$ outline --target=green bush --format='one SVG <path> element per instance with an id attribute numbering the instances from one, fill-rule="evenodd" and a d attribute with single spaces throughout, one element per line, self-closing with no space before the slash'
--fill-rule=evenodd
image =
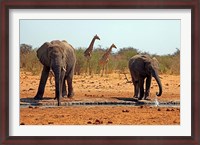
<path id="1" fill-rule="evenodd" d="M 168 74 L 174 74 L 179 75 L 180 73 L 180 51 L 178 48 L 177 50 L 174 54 L 170 55 L 157 56 L 157 58 L 159 62 L 159 68 L 161 73 Z"/>
<path id="2" fill-rule="evenodd" d="M 82 48 L 78 48 L 78 50 L 77 48 L 75 52 L 76 56 L 76 60 L 75 73 L 77 75 L 81 75 L 79 74 L 83 73 L 84 69 L 86 66 L 86 59 L 83 54 L 84 54 L 84 49 Z"/>
<path id="3" fill-rule="evenodd" d="M 98 50 L 100 49 L 95 49 L 92 53 L 92 56 L 90 60 L 90 74 L 99 74 L 100 73 L 100 69 L 101 69 L 99 65 L 99 61 L 102 55 L 102 52 Z"/>
<path id="4" fill-rule="evenodd" d="M 28 54 L 32 52 L 32 46 L 30 45 L 25 44 L 21 44 L 20 47 L 20 68 L 25 67 Z"/>
<path id="5" fill-rule="evenodd" d="M 128 72 L 128 62 L 132 56 L 133 56 L 140 53 L 141 54 L 137 49 L 130 47 L 126 48 L 124 48 L 120 49 L 117 53 L 111 54 L 110 53 L 109 59 L 110 59 L 107 65 L 108 71 L 106 72 L 111 73 L 115 71 L 122 73 Z M 42 65 L 39 61 L 36 55 L 36 50 L 33 50 L 31 45 L 22 44 L 21 46 L 20 44 L 20 67 L 24 69 L 23 70 L 32 72 L 33 74 L 37 74 L 41 73 Z M 160 55 L 162 56 L 156 55 L 151 55 L 149 56 L 156 57 L 159 62 L 159 69 L 160 73 L 169 74 L 180 74 L 180 52 L 178 48 L 173 54 L 167 55 Z M 89 73 L 87 71 L 87 60 L 84 55 L 85 48 L 77 48 L 79 49 L 75 49 L 76 59 L 77 59 L 75 69 L 75 73 L 76 75 L 80 75 L 85 73 Z M 99 65 L 99 61 L 102 56 L 105 52 L 105 50 L 98 48 L 94 48 L 90 62 L 90 74 L 100 74 L 101 69 L 102 69 Z M 147 55 L 149 53 L 143 52 Z"/>
<path id="6" fill-rule="evenodd" d="M 124 60 L 129 61 L 130 58 L 139 53 L 140 52 L 136 49 L 132 47 L 126 47 L 128 48 L 123 48 L 118 51 L 117 56 L 120 56 L 121 58 L 122 59 L 126 59 Z"/>

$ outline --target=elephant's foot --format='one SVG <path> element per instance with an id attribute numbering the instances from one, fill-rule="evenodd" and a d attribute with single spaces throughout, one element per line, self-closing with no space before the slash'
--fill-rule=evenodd
<path id="1" fill-rule="evenodd" d="M 63 92 L 62 93 L 62 97 L 67 97 L 67 92 L 65 91 Z"/>
<path id="2" fill-rule="evenodd" d="M 142 100 L 143 97 L 140 96 L 138 99 L 138 100 Z"/>
<path id="3" fill-rule="evenodd" d="M 58 103 L 58 106 L 61 106 L 61 100 L 59 99 L 57 99 Z"/>
<path id="4" fill-rule="evenodd" d="M 57 99 L 58 101 L 58 97 L 55 96 L 54 100 L 56 100 Z"/>
<path id="5" fill-rule="evenodd" d="M 138 102 L 138 97 L 134 96 L 133 97 L 133 101 Z"/>
<path id="6" fill-rule="evenodd" d="M 143 99 L 145 100 L 152 100 L 148 97 L 150 96 L 148 96 Z"/>
<path id="7" fill-rule="evenodd" d="M 57 99 L 58 103 L 58 107 L 59 106 L 61 105 L 61 101 L 60 98 L 55 97 L 54 99 Z"/>
<path id="8" fill-rule="evenodd" d="M 74 92 L 68 94 L 68 98 L 72 98 L 74 96 Z"/>
<path id="9" fill-rule="evenodd" d="M 144 100 L 152 100 L 148 97 L 150 97 L 149 93 L 146 92 L 145 95 Z"/>
<path id="10" fill-rule="evenodd" d="M 43 98 L 43 97 L 36 95 L 34 98 L 34 100 L 42 100 Z"/>
<path id="11" fill-rule="evenodd" d="M 56 100 L 56 98 L 58 102 L 58 106 L 62 105 L 61 104 L 61 102 L 60 98 L 56 97 L 53 99 Z"/>

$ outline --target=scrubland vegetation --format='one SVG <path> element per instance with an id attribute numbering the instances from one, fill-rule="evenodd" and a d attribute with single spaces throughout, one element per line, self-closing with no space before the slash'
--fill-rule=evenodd
<path id="1" fill-rule="evenodd" d="M 170 74 L 179 75 L 180 73 L 180 50 L 176 48 L 173 54 L 164 55 L 160 55 L 152 54 L 146 52 L 142 52 L 132 47 L 127 47 L 119 50 L 117 52 L 110 55 L 110 60 L 108 64 L 108 73 L 118 72 L 119 73 L 129 73 L 128 68 L 128 62 L 131 57 L 137 54 L 147 54 L 151 56 L 156 58 L 159 62 L 159 70 L 160 74 Z M 20 68 L 26 71 L 29 71 L 36 75 L 40 73 L 42 68 L 42 64 L 39 61 L 36 55 L 36 52 L 37 48 L 33 49 L 31 45 L 24 44 L 20 44 Z M 83 53 L 86 48 L 76 48 L 75 51 L 77 59 L 75 71 L 75 75 L 78 75 L 85 74 L 87 70 L 87 63 L 86 59 L 83 54 Z M 90 68 L 91 74 L 100 74 L 101 69 L 98 63 L 99 60 L 105 51 L 104 49 L 98 48 L 94 48 L 90 62 Z"/>

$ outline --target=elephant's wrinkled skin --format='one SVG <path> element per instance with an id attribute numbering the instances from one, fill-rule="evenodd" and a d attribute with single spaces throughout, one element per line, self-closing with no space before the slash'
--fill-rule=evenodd
<path id="1" fill-rule="evenodd" d="M 45 42 L 37 51 L 37 56 L 42 64 L 43 64 L 43 68 L 37 94 L 34 98 L 34 99 L 39 100 L 43 98 L 44 90 L 49 73 L 50 69 L 52 69 L 54 73 L 55 77 L 55 87 L 56 85 L 55 94 L 55 98 L 58 102 L 58 106 L 61 104 L 60 99 L 61 96 L 65 96 L 66 95 L 69 97 L 73 97 L 74 93 L 72 83 L 73 76 L 76 59 L 73 47 L 65 41 L 54 40 L 49 43 L 50 42 Z M 66 80 L 67 80 L 68 89 L 68 93 L 67 95 L 65 79 Z"/>
<path id="2" fill-rule="evenodd" d="M 146 55 L 134 55 L 129 61 L 129 68 L 132 79 L 132 80 L 134 87 L 134 97 L 139 99 L 140 100 L 143 98 L 144 94 L 144 81 L 146 78 L 146 84 L 145 99 L 149 98 L 150 88 L 152 76 L 154 77 L 159 87 L 159 93 L 156 93 L 157 96 L 161 96 L 162 94 L 162 85 L 158 75 L 157 68 L 158 70 L 158 61 L 154 58 L 150 58 L 150 56 Z"/>

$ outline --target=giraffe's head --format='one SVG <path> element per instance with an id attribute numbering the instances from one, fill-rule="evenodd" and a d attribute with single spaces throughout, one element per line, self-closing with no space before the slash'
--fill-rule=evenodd
<path id="1" fill-rule="evenodd" d="M 96 39 L 100 40 L 99 36 L 97 36 L 97 34 L 93 37 Z"/>
<path id="2" fill-rule="evenodd" d="M 114 43 L 113 45 L 112 43 L 111 48 L 117 48 Z"/>

